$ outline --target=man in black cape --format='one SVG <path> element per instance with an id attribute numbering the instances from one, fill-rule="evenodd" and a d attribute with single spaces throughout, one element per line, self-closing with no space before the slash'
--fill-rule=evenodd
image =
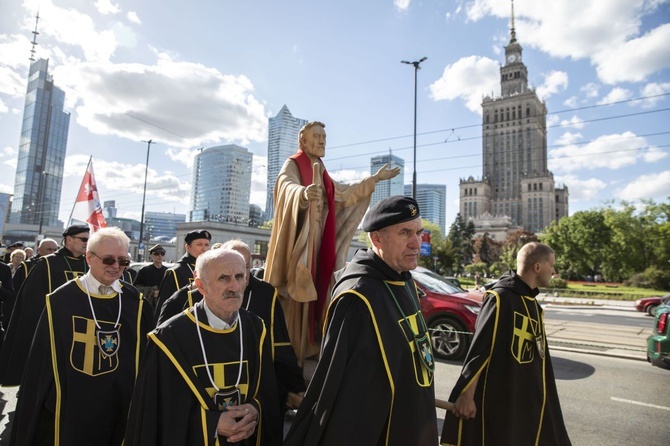
<path id="1" fill-rule="evenodd" d="M 18 396 L 15 416 L 13 420 L 10 441 L 11 446 L 37 446 L 50 444 L 73 445 L 98 445 L 117 446 L 122 444 L 130 402 L 141 356 L 146 344 L 146 335 L 151 328 L 153 317 L 148 304 L 133 286 L 118 279 L 130 261 L 127 255 L 130 240 L 119 228 L 102 228 L 90 236 L 86 257 L 90 269 L 88 273 L 63 285 L 45 297 L 45 307 L 38 324 Z"/>
<path id="2" fill-rule="evenodd" d="M 209 250 L 211 238 L 211 234 L 205 230 L 195 230 L 186 234 L 184 247 L 186 252 L 177 262 L 177 265 L 167 270 L 159 288 L 159 291 L 154 311 L 155 318 L 158 319 L 163 303 L 182 287 L 188 285 L 194 281 L 194 269 L 196 260 L 199 255 Z"/>
<path id="3" fill-rule="evenodd" d="M 87 270 L 85 256 L 89 233 L 89 225 L 71 225 L 63 233 L 63 246 L 53 254 L 46 256 L 33 267 L 16 296 L 14 307 L 0 355 L 0 384 L 7 386 L 15 386 L 19 385 L 30 347 L 39 318 L 44 308 L 46 295 L 50 293 L 68 281 L 84 274 Z"/>
<path id="4" fill-rule="evenodd" d="M 554 272 L 555 255 L 551 247 L 532 241 L 521 248 L 517 256 L 517 272 L 511 271 L 504 274 L 487 292 L 477 320 L 472 343 L 464 362 L 463 368 L 449 399 L 455 403 L 453 411 L 446 414 L 441 441 L 441 445 L 473 446 L 488 444 L 503 446 L 535 445 L 548 446 L 569 446 L 571 443 L 564 424 L 547 343 L 542 310 L 536 299 L 539 286 L 547 287 Z"/>
<path id="5" fill-rule="evenodd" d="M 232 240 L 219 245 L 223 249 L 231 249 L 237 251 L 244 257 L 248 282 L 245 288 L 242 307 L 247 310 L 262 318 L 268 331 L 277 381 L 278 391 L 282 414 L 287 410 L 286 403 L 289 391 L 300 395 L 305 391 L 305 384 L 302 370 L 299 366 L 288 335 L 283 310 L 279 301 L 276 289 L 271 285 L 251 275 L 251 253 L 248 245 L 239 240 Z M 187 286 L 182 288 L 163 304 L 157 325 L 186 309 L 191 307 L 202 299 L 202 294 L 191 286 Z M 218 249 L 216 243 L 211 249 Z"/>
<path id="6" fill-rule="evenodd" d="M 45 238 L 40 241 L 37 248 L 37 254 L 21 263 L 20 267 L 16 271 L 12 277 L 14 290 L 18 293 L 29 272 L 30 272 L 36 263 L 43 257 L 47 255 L 52 254 L 58 250 L 58 245 L 56 241 L 49 238 Z M 11 317 L 11 310 L 7 317 Z"/>
<path id="7" fill-rule="evenodd" d="M 236 444 L 243 445 L 282 445 L 282 426 L 268 335 L 262 319 L 241 308 L 243 291 L 246 280 L 244 257 L 232 250 L 220 249 L 206 252 L 197 258 L 195 283 L 204 298 L 188 310 L 168 320 L 150 333 L 146 355 L 141 365 L 129 415 L 125 444 L 131 446 Z"/>
<path id="8" fill-rule="evenodd" d="M 149 249 L 149 253 L 153 262 L 139 269 L 136 279 L 133 284 L 140 290 L 151 304 L 155 307 L 158 296 L 158 290 L 167 269 L 163 263 L 166 252 L 164 247 L 160 244 L 156 244 Z"/>
<path id="9" fill-rule="evenodd" d="M 284 444 L 292 446 L 305 445 L 395 445 L 434 446 L 438 440 L 434 390 L 434 363 L 427 326 L 422 316 L 416 286 L 409 271 L 417 267 L 423 227 L 417 202 L 410 197 L 394 196 L 380 201 L 368 211 L 363 221 L 363 230 L 369 233 L 372 249 L 360 249 L 344 269 L 335 286 L 328 310 L 320 360 Z"/>

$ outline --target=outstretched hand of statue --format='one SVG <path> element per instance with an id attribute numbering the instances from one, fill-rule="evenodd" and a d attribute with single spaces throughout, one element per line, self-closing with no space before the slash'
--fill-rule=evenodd
<path id="1" fill-rule="evenodd" d="M 400 173 L 400 167 L 389 168 L 389 164 L 386 164 L 380 168 L 374 176 L 376 183 L 384 180 L 390 179 L 396 176 Z"/>

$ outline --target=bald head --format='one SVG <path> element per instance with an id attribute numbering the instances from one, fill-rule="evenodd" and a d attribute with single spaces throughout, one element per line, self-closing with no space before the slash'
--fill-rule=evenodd
<path id="1" fill-rule="evenodd" d="M 40 256 L 45 256 L 54 253 L 58 248 L 58 244 L 54 239 L 46 238 L 41 240 L 38 246 L 37 251 Z"/>

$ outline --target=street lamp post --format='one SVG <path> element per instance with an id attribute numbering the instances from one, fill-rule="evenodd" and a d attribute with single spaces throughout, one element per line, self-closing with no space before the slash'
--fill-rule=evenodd
<path id="1" fill-rule="evenodd" d="M 145 170 L 144 184 L 141 214 L 140 229 L 138 251 L 138 261 L 143 261 L 144 259 L 143 233 L 144 221 L 145 201 L 147 180 L 148 168 L 150 149 L 151 144 L 155 144 L 152 140 L 144 141 L 142 142 L 147 142 L 147 152 Z"/>
<path id="2" fill-rule="evenodd" d="M 413 146 L 413 171 L 412 194 L 412 198 L 416 199 L 417 191 L 417 182 L 416 159 L 416 147 L 417 125 L 417 72 L 420 68 L 420 64 L 428 58 L 424 57 L 419 60 L 411 62 L 407 61 L 400 61 L 402 63 L 414 66 L 414 123 Z"/>

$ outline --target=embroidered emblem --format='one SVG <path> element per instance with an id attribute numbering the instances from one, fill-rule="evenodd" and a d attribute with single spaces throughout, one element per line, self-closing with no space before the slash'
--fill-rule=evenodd
<path id="1" fill-rule="evenodd" d="M 417 207 L 412 204 L 408 204 L 407 207 L 409 210 L 411 216 L 416 216 L 418 212 Z"/>
<path id="2" fill-rule="evenodd" d="M 415 342 L 418 350 L 420 354 L 421 360 L 423 364 L 429 372 L 433 373 L 435 368 L 433 357 L 430 341 L 428 334 L 427 333 L 420 337 L 415 336 Z"/>
<path id="3" fill-rule="evenodd" d="M 98 330 L 96 333 L 98 345 L 103 356 L 108 357 L 115 355 L 118 351 L 120 344 L 120 333 L 116 330 L 110 331 L 106 331 Z"/>

